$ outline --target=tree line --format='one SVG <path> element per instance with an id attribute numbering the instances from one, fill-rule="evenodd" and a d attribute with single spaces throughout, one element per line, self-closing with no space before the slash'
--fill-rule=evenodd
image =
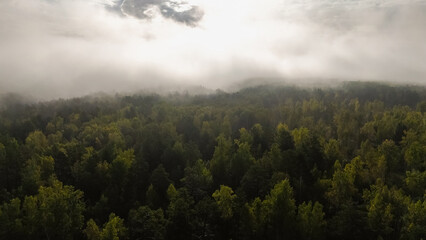
<path id="1" fill-rule="evenodd" d="M 202 239 L 426 239 L 426 88 L 372 83 L 349 82 L 340 87 L 327 89 L 308 89 L 285 86 L 262 86 L 247 88 L 230 94 L 219 90 L 209 95 L 193 95 L 178 93 L 160 96 L 155 94 L 136 94 L 128 96 L 95 96 L 36 103 L 23 103 L 8 101 L 0 111 L 0 239 Z"/>

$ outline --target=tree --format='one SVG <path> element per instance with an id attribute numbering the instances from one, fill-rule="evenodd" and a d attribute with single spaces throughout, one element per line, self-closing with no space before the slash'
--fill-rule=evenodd
<path id="1" fill-rule="evenodd" d="M 99 228 L 93 219 L 91 219 L 88 221 L 84 232 L 89 240 L 120 240 L 127 239 L 127 233 L 128 229 L 124 225 L 124 220 L 112 213 L 111 213 L 108 221 L 104 224 L 102 229 Z"/>
<path id="2" fill-rule="evenodd" d="M 408 207 L 408 212 L 404 215 L 403 220 L 404 225 L 402 229 L 402 239 L 407 239 L 411 240 L 422 239 L 426 236 L 426 200 L 420 200 L 414 203 L 410 203 Z"/>
<path id="3" fill-rule="evenodd" d="M 165 170 L 169 173 L 170 173 L 170 179 L 173 181 L 178 181 L 183 177 L 186 161 L 191 160 L 185 158 L 185 150 L 183 145 L 181 141 L 176 141 L 173 146 L 166 149 L 165 150 L 161 157 L 162 163 L 164 166 Z"/>
<path id="4" fill-rule="evenodd" d="M 261 199 L 257 197 L 250 203 L 245 203 L 243 213 L 241 220 L 242 224 L 243 234 L 247 236 L 246 238 L 251 239 L 259 239 L 266 238 L 266 232 L 268 224 L 267 220 L 267 216 L 268 212 L 264 211 L 264 206 Z"/>
<path id="5" fill-rule="evenodd" d="M 293 137 L 290 133 L 287 125 L 281 123 L 277 126 L 276 130 L 276 134 L 275 141 L 278 145 L 281 151 L 284 151 L 289 149 L 293 149 L 295 146 L 295 140 L 294 142 Z M 294 135 L 298 136 L 297 134 Z"/>
<path id="6" fill-rule="evenodd" d="M 414 169 L 421 170 L 425 170 L 426 168 L 426 146 L 417 141 L 416 141 L 409 145 L 409 146 L 405 152 L 404 158 L 409 168 Z"/>
<path id="7" fill-rule="evenodd" d="M 159 198 L 157 202 L 155 202 L 155 206 L 167 206 L 167 202 L 165 201 L 166 197 L 166 193 L 167 189 L 171 183 L 171 181 L 168 177 L 169 175 L 164 168 L 162 164 L 161 164 L 152 172 L 151 176 L 150 181 L 153 187 L 153 190 L 157 193 Z"/>
<path id="8" fill-rule="evenodd" d="M 181 180 L 184 185 L 188 190 L 191 195 L 193 196 L 195 200 L 199 200 L 203 198 L 211 188 L 213 181 L 212 176 L 210 172 L 206 167 L 204 162 L 200 159 L 191 167 L 185 168 L 185 177 Z"/>
<path id="9" fill-rule="evenodd" d="M 169 205 L 167 211 L 168 220 L 167 229 L 167 239 L 183 240 L 192 238 L 193 226 L 192 222 L 194 219 L 194 207 L 193 209 L 194 202 L 193 198 L 190 196 L 185 188 L 181 188 L 175 192 L 170 188 L 170 192 L 169 196 L 171 197 Z"/>
<path id="10" fill-rule="evenodd" d="M 402 218 L 405 214 L 407 210 L 407 206 L 409 202 L 409 198 L 402 193 L 402 191 L 394 188 L 389 189 L 383 182 L 381 179 L 378 179 L 375 185 L 372 185 L 369 190 L 364 191 L 363 198 L 367 202 L 368 218 L 368 224 L 372 232 L 378 237 L 388 238 L 389 237 L 394 236 L 400 232 L 402 224 Z"/>
<path id="11" fill-rule="evenodd" d="M 310 133 L 309 129 L 302 127 L 303 128 L 295 129 L 291 132 L 291 136 L 292 136 L 294 140 L 294 144 L 297 149 L 301 149 L 305 146 L 309 144 L 310 139 Z"/>
<path id="12" fill-rule="evenodd" d="M 267 164 L 265 159 L 261 159 L 263 160 L 256 161 L 248 170 L 243 177 L 241 181 L 241 187 L 246 195 L 247 199 L 253 199 L 257 197 L 263 197 L 269 192 L 271 187 L 270 185 L 270 181 L 272 173 L 271 167 Z"/>
<path id="13" fill-rule="evenodd" d="M 426 171 L 421 172 L 416 170 L 412 170 L 414 171 L 407 171 L 406 173 L 405 184 L 408 190 L 412 197 L 416 198 L 420 198 L 424 196 L 426 187 Z"/>
<path id="14" fill-rule="evenodd" d="M 214 152 L 213 157 L 210 162 L 210 170 L 216 185 L 223 184 L 227 184 L 229 177 L 229 172 L 230 164 L 232 156 L 232 144 L 231 140 L 227 138 L 226 139 L 224 135 L 220 135 L 217 139 L 217 145 Z"/>
<path id="15" fill-rule="evenodd" d="M 403 169 L 403 162 L 401 154 L 401 151 L 395 143 L 391 140 L 386 140 L 379 146 L 378 147 L 378 151 L 384 158 L 385 163 L 386 162 L 386 177 L 387 182 L 391 183 L 391 184 L 396 182 L 397 180 L 398 182 L 399 174 L 404 171 L 400 171 Z"/>
<path id="16" fill-rule="evenodd" d="M 239 142 L 243 143 L 247 143 L 248 145 L 252 146 L 253 142 L 253 136 L 250 134 L 251 133 L 244 128 L 241 128 L 239 131 L 240 136 L 239 138 Z"/>
<path id="17" fill-rule="evenodd" d="M 210 239 L 217 234 L 217 226 L 215 222 L 217 215 L 216 213 L 218 212 L 216 202 L 209 196 L 205 196 L 204 198 L 197 202 L 194 208 L 194 214 L 195 216 L 192 222 L 194 228 L 193 233 L 193 237 L 197 239 Z"/>
<path id="18" fill-rule="evenodd" d="M 152 184 L 148 187 L 148 188 L 146 192 L 146 201 L 147 205 L 153 208 L 157 208 L 160 207 L 160 197 L 154 188 Z"/>
<path id="19" fill-rule="evenodd" d="M 42 154 L 46 152 L 48 147 L 48 142 L 46 136 L 40 131 L 34 131 L 29 134 L 25 141 L 25 144 L 27 148 L 30 152 L 30 154 Z"/>
<path id="20" fill-rule="evenodd" d="M 165 231 L 166 223 L 162 209 L 152 210 L 147 206 L 142 206 L 138 208 L 130 210 L 129 215 L 129 230 L 130 236 L 129 234 L 130 239 L 140 240 L 155 239 L 159 240 L 164 239 L 165 235 Z"/>
<path id="21" fill-rule="evenodd" d="M 336 161 L 334 167 L 335 171 L 331 183 L 331 188 L 326 192 L 326 196 L 328 200 L 332 203 L 334 207 L 339 207 L 343 204 L 346 204 L 353 199 L 352 198 L 357 191 L 354 185 L 355 176 L 351 174 L 348 170 L 351 168 L 346 168 L 343 170 L 339 161 Z"/>
<path id="22" fill-rule="evenodd" d="M 34 159 L 31 159 L 26 162 L 26 165 L 22 172 L 22 186 L 24 193 L 29 194 L 35 194 L 39 188 L 43 183 L 41 177 L 41 168 Z"/>
<path id="23" fill-rule="evenodd" d="M 296 216 L 296 210 L 295 201 L 293 197 L 293 190 L 290 184 L 288 178 L 276 184 L 269 194 L 266 197 L 262 204 L 267 217 L 266 221 L 268 226 L 270 226 L 270 229 L 268 229 L 268 235 L 270 239 L 295 238 L 294 231 Z"/>
<path id="24" fill-rule="evenodd" d="M 325 144 L 324 149 L 324 151 L 325 159 L 327 163 L 325 168 L 328 169 L 330 169 L 334 163 L 338 160 L 339 162 L 343 160 L 344 159 L 340 151 L 340 149 L 339 142 L 335 139 L 331 139 Z"/>
<path id="25" fill-rule="evenodd" d="M 253 142 L 252 147 L 254 151 L 254 154 L 253 154 L 256 159 L 260 158 L 266 150 L 267 148 L 267 142 L 265 138 L 265 133 L 263 129 L 262 125 L 261 125 L 257 123 L 251 128 L 251 132 L 253 136 Z"/>
<path id="26" fill-rule="evenodd" d="M 364 206 L 357 205 L 351 201 L 350 203 L 342 205 L 339 208 L 336 212 L 332 211 L 330 212 L 331 218 L 327 220 L 327 234 L 326 232 L 327 239 L 343 239 L 356 240 L 365 238 L 368 239 L 373 239 L 375 238 L 368 225 L 368 219 L 366 210 Z"/>
<path id="27" fill-rule="evenodd" d="M 326 222 L 324 218 L 325 215 L 323 211 L 323 207 L 320 203 L 316 202 L 312 205 L 312 201 L 307 203 L 303 202 L 302 204 L 298 206 L 297 216 L 297 220 L 300 234 L 302 239 L 323 239 L 324 237 Z"/>
<path id="28" fill-rule="evenodd" d="M 36 214 L 38 220 L 39 228 L 44 232 L 46 239 L 71 239 L 78 235 L 83 225 L 84 218 L 82 214 L 85 208 L 85 205 L 83 201 L 83 192 L 76 190 L 71 186 L 63 186 L 61 182 L 57 181 L 53 181 L 52 187 L 40 187 L 38 195 L 33 199 L 31 197 L 27 197 L 24 202 L 23 211 L 28 213 L 34 210 L 32 209 L 27 209 L 26 206 L 35 206 L 32 204 L 25 204 L 25 202 L 35 200 L 37 209 Z"/>
<path id="29" fill-rule="evenodd" d="M 84 232 L 88 240 L 100 240 L 101 238 L 101 232 L 95 221 L 92 219 L 90 219 L 87 223 L 86 227 L 83 232 Z"/>
<path id="30" fill-rule="evenodd" d="M 97 153 L 93 147 L 87 147 L 82 150 L 81 157 L 75 162 L 71 168 L 71 173 L 74 179 L 74 185 L 85 192 L 85 197 L 92 201 L 97 201 L 103 191 L 107 186 L 107 180 L 109 180 L 109 164 L 102 164 Z"/>
<path id="31" fill-rule="evenodd" d="M 23 189 L 26 194 L 35 194 L 40 186 L 46 185 L 50 177 L 54 175 L 54 167 L 55 163 L 54 159 L 50 156 L 45 156 L 36 154 L 27 161 L 23 170 L 22 173 L 23 174 L 22 179 Z"/>
<path id="32" fill-rule="evenodd" d="M 109 177 L 110 175 L 110 180 L 104 193 L 109 201 L 110 209 L 119 214 L 124 214 L 128 211 L 126 207 L 126 194 L 128 197 L 128 186 L 130 178 L 131 167 L 133 166 L 134 160 L 135 158 L 133 148 L 128 150 L 124 151 L 119 150 L 117 155 L 114 159 L 111 164 L 108 164 L 108 168 L 106 170 Z"/>
<path id="33" fill-rule="evenodd" d="M 219 190 L 216 190 L 212 195 L 215 200 L 219 210 L 223 219 L 228 219 L 232 218 L 234 213 L 233 214 L 234 203 L 236 196 L 231 188 L 223 185 L 221 185 Z"/>
<path id="34" fill-rule="evenodd" d="M 337 128 L 337 133 L 338 139 L 341 144 L 343 152 L 348 156 L 351 156 L 357 147 L 358 145 L 361 123 L 360 119 L 362 115 L 360 113 L 359 104 L 358 100 L 354 100 L 352 99 L 350 103 L 343 109 L 335 113 L 334 119 L 334 123 Z"/>
<path id="35" fill-rule="evenodd" d="M 112 213 L 111 213 L 109 217 L 109 219 L 107 223 L 106 222 L 101 233 L 101 239 L 104 240 L 113 240 L 126 239 L 127 233 L 127 229 L 124 225 L 124 220 Z"/>
<path id="36" fill-rule="evenodd" d="M 231 161 L 230 168 L 230 173 L 232 186 L 237 187 L 239 184 L 242 178 L 249 168 L 254 164 L 255 160 L 250 151 L 250 145 L 246 142 L 239 142 L 237 139 L 235 142 L 238 147 L 238 148 Z"/>
<path id="37" fill-rule="evenodd" d="M 14 199 L 9 203 L 3 205 L 0 209 L 0 217 L 1 225 L 10 229 L 1 229 L 0 234 L 7 238 L 14 238 L 14 235 L 34 239 L 73 239 L 79 236 L 84 219 L 83 214 L 85 207 L 83 200 L 83 192 L 76 190 L 71 186 L 63 186 L 61 182 L 53 180 L 51 187 L 40 187 L 37 195 L 31 196 L 26 196 L 21 207 L 21 201 L 18 199 Z"/>
<path id="38" fill-rule="evenodd" d="M 3 189 L 9 192 L 21 185 L 21 182 L 23 159 L 21 156 L 22 154 L 19 148 L 19 145 L 16 139 L 8 137 L 3 137 L 2 138 L 0 134 L 0 191 Z M 0 196 L 0 202 L 2 202 L 4 196 Z"/>
<path id="39" fill-rule="evenodd" d="M 0 239 L 23 239 L 29 235 L 23 224 L 21 205 L 21 200 L 18 198 L 13 198 L 9 203 L 5 203 L 0 206 Z"/>
<path id="40" fill-rule="evenodd" d="M 178 193 L 176 189 L 173 184 L 170 184 L 167 190 L 167 197 L 169 201 L 170 201 L 176 197 Z"/>
<path id="41" fill-rule="evenodd" d="M 120 151 L 117 156 L 112 162 L 111 169 L 110 168 L 111 173 L 111 177 L 115 181 L 113 182 L 121 187 L 123 187 L 126 182 L 130 169 L 132 166 L 135 159 L 134 152 L 133 148 L 125 151 Z"/>

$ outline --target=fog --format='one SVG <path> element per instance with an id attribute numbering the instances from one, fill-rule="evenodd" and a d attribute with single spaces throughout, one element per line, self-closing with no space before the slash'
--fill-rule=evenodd
<path id="1" fill-rule="evenodd" d="M 213 89 L 220 88 L 224 89 L 246 79 L 281 79 L 293 83 L 305 83 L 312 81 L 326 83 L 327 79 L 388 81 L 415 84 L 426 84 L 426 0 L 215 0 L 193 0 L 189 1 L 153 0 L 1 0 L 0 5 L 0 93 L 14 92 L 29 95 L 42 99 L 79 96 L 96 92 L 120 92 L 162 88 L 183 88 L 189 86 L 200 86 Z"/>

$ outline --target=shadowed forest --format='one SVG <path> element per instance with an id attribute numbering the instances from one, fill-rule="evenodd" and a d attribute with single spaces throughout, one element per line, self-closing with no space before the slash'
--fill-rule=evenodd
<path id="1" fill-rule="evenodd" d="M 426 235 L 426 88 L 372 83 L 348 82 L 337 88 L 309 89 L 286 86 L 262 86 L 246 88 L 232 94 L 217 90 L 214 94 L 194 95 L 179 93 L 166 95 L 138 94 L 127 96 L 95 96 L 36 103 L 25 103 L 4 97 L 0 106 L 0 239 L 86 239 L 90 240 L 153 239 L 372 239 L 424 239 Z"/>

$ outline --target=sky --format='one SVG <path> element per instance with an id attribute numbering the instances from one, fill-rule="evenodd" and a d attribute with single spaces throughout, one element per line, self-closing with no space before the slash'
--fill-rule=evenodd
<path id="1" fill-rule="evenodd" d="M 191 86 L 201 86 L 213 89 L 220 88 L 224 89 L 246 79 L 282 79 L 288 82 L 305 83 L 311 81 L 326 82 L 331 79 L 344 80 L 386 81 L 413 84 L 426 84 L 426 0 L 186 0 L 0 0 L 0 93 L 14 92 L 42 99 L 75 97 L 98 92 L 121 92 L 136 91 L 149 88 L 171 88 Z"/>

